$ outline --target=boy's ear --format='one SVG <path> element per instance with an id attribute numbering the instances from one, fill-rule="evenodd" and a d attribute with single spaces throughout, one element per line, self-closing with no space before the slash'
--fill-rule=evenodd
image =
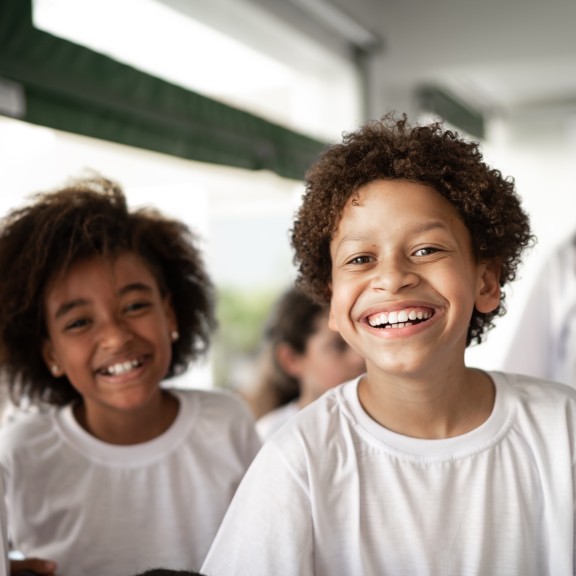
<path id="1" fill-rule="evenodd" d="M 275 348 L 274 353 L 276 360 L 283 371 L 290 376 L 298 379 L 301 375 L 301 354 L 297 353 L 288 343 L 280 343 Z"/>
<path id="2" fill-rule="evenodd" d="M 480 275 L 478 281 L 478 289 L 475 303 L 475 307 L 478 312 L 487 313 L 494 311 L 500 303 L 501 291 L 500 283 L 501 267 L 499 262 L 491 261 L 480 264 Z"/>
<path id="3" fill-rule="evenodd" d="M 331 303 L 329 309 L 328 322 L 328 326 L 330 329 L 334 331 L 339 332 L 337 325 L 337 324 L 333 310 L 332 304 Z"/>

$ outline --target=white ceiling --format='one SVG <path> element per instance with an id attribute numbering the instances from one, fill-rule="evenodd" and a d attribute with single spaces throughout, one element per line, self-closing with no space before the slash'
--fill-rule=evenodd
<path id="1" fill-rule="evenodd" d="M 325 0 L 382 38 L 382 49 L 373 53 L 369 79 L 372 84 L 371 108 L 368 112 L 371 117 L 392 107 L 410 109 L 410 98 L 417 85 L 431 82 L 442 85 L 479 110 L 491 114 L 508 115 L 535 109 L 561 109 L 573 114 L 576 110 L 576 0 L 482 0 L 474 2 L 463 0 Z M 334 30 L 324 34 L 302 7 L 307 2 L 315 3 L 319 0 L 252 0 L 257 4 L 293 21 L 327 43 L 332 42 L 337 34 Z M 286 3 L 293 5 L 286 10 Z"/>

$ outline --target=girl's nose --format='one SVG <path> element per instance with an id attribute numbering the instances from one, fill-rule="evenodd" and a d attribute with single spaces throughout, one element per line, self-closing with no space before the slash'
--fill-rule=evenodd
<path id="1" fill-rule="evenodd" d="M 111 319 L 102 326 L 100 332 L 100 343 L 105 349 L 114 350 L 121 350 L 128 342 L 132 340 L 133 336 L 132 332 L 124 322 L 115 319 Z"/>

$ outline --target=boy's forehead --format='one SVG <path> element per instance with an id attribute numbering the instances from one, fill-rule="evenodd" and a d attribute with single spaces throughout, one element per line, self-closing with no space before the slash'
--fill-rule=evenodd
<path id="1" fill-rule="evenodd" d="M 421 231 L 443 227 L 449 229 L 467 227 L 455 204 L 433 187 L 425 183 L 399 179 L 395 180 L 376 180 L 358 188 L 347 200 L 342 209 L 331 236 L 331 242 L 343 240 L 344 229 L 346 238 L 351 234 L 356 239 L 361 239 L 368 231 L 367 226 L 378 229 L 402 226 L 402 228 L 414 231 Z"/>

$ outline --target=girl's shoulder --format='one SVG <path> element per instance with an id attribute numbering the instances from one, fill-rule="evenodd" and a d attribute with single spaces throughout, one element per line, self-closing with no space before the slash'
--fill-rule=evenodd
<path id="1" fill-rule="evenodd" d="M 48 441 L 54 436 L 55 432 L 54 416 L 56 412 L 54 408 L 28 410 L 14 409 L 5 417 L 0 428 L 0 457 L 4 457 L 12 452 L 18 452 L 25 446 L 29 446 Z"/>
<path id="2" fill-rule="evenodd" d="M 23 430 L 33 433 L 36 430 L 52 426 L 53 419 L 59 408 L 50 406 L 38 407 L 34 407 L 23 409 L 25 408 L 12 407 L 5 413 L 0 426 L 0 434 L 17 433 Z"/>
<path id="3" fill-rule="evenodd" d="M 232 391 L 219 389 L 177 389 L 171 390 L 181 402 L 183 409 L 182 415 L 188 417 L 195 437 L 202 438 L 211 438 L 213 445 L 221 442 L 227 445 L 233 445 L 238 452 L 242 452 L 247 461 L 251 460 L 260 447 L 260 441 L 256 431 L 254 418 L 246 402 L 236 393 Z"/>
<path id="4" fill-rule="evenodd" d="M 247 403 L 236 393 L 230 390 L 222 389 L 205 389 L 183 388 L 175 388 L 170 390 L 182 403 L 195 406 L 200 406 L 202 410 L 212 410 L 216 412 L 232 413 L 236 414 L 241 413 L 249 414 Z"/>

